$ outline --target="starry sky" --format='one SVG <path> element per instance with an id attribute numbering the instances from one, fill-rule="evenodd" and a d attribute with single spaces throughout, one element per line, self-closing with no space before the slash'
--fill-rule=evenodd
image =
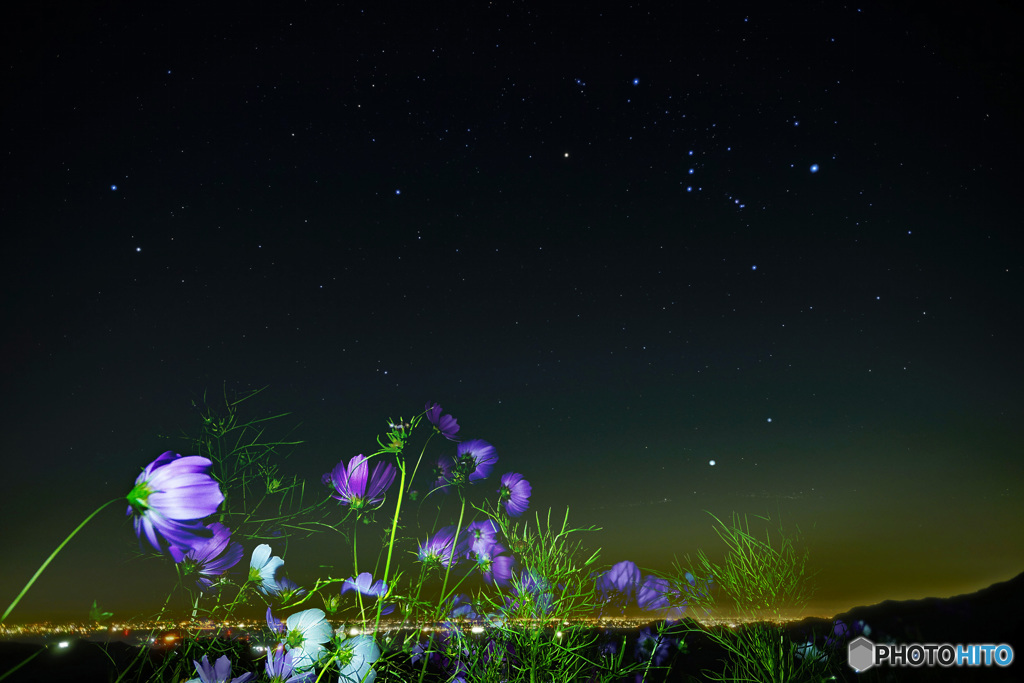
<path id="1" fill-rule="evenodd" d="M 4 24 L 0 220 L 4 229 L 2 393 L 5 477 L 0 478 L 4 608 L 53 548 L 94 508 L 129 491 L 139 469 L 199 427 L 193 401 L 268 387 L 246 405 L 252 418 L 285 412 L 280 433 L 304 440 L 281 466 L 316 486 L 341 458 L 372 451 L 388 417 L 410 416 L 436 400 L 459 420 L 464 436 L 491 441 L 501 457 L 495 472 L 520 471 L 533 483 L 532 507 L 603 529 L 584 538 L 610 564 L 626 558 L 660 571 L 699 549 L 721 556 L 710 515 L 771 515 L 802 534 L 819 590 L 807 613 L 830 615 L 860 604 L 972 592 L 1024 571 L 1022 476 L 1023 419 L 1020 221 L 1022 58 L 1013 27 L 1023 18 L 1010 2 L 976 7 L 943 2 L 750 4 L 725 2 L 481 2 L 284 4 L 268 9 L 116 3 L 35 10 Z M 174 577 L 168 564 L 131 558 L 139 546 L 120 504 L 103 511 L 57 558 L 10 619 L 84 618 L 93 599 L 122 618 L 158 609 Z M 346 572 L 346 549 L 315 539 L 288 549 L 289 575 L 308 586 L 326 563 Z"/>

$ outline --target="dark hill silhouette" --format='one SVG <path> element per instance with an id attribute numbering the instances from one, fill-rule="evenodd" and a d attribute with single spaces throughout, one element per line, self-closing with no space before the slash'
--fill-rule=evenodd
<path id="1" fill-rule="evenodd" d="M 1012 579 L 992 585 L 977 592 L 943 599 L 936 598 L 902 601 L 888 600 L 873 606 L 857 607 L 836 617 L 849 623 L 858 620 L 877 625 L 878 629 L 897 639 L 914 637 L 924 642 L 954 642 L 969 643 L 996 642 L 1021 643 L 1020 637 L 1024 626 L 1024 572 Z"/>
<path id="2" fill-rule="evenodd" d="M 833 617 L 850 626 L 860 621 L 870 626 L 869 639 L 876 643 L 892 642 L 896 643 L 1007 644 L 1014 648 L 1015 657 L 1024 657 L 1024 572 L 1011 579 L 972 593 L 945 598 L 929 598 L 901 601 L 887 600 L 874 605 L 856 607 Z M 858 675 L 847 667 L 841 680 L 871 683 L 878 681 L 934 681 L 944 683 L 967 681 L 995 683 L 1024 681 L 1024 659 L 1006 667 L 891 669 L 875 668 Z M 833 620 L 809 618 L 787 626 L 787 633 L 796 639 L 800 634 L 830 632 Z M 841 658 L 845 664 L 845 646 Z"/>

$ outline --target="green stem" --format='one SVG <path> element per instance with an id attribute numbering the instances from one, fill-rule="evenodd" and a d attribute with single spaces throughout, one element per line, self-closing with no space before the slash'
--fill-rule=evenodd
<path id="1" fill-rule="evenodd" d="M 19 669 L 46 650 L 46 647 L 42 647 L 18 664 L 1 675 L 0 676 L 0 681 L 5 679 Z"/>
<path id="2" fill-rule="evenodd" d="M 454 556 L 458 545 L 459 535 L 461 533 L 466 501 L 460 489 L 461 505 L 459 519 L 456 527 L 456 531 L 454 536 L 448 564 L 446 568 L 441 595 L 441 603 L 443 604 L 449 596 L 447 594 L 447 588 L 450 570 L 454 562 Z"/>
<path id="3" fill-rule="evenodd" d="M 354 560 L 354 570 L 353 575 L 357 580 L 359 575 L 358 560 L 357 537 L 358 533 L 358 522 L 354 525 L 352 533 L 352 540 Z M 362 593 L 358 589 L 355 591 L 362 625 L 365 628 L 365 623 L 363 599 Z"/>
<path id="4" fill-rule="evenodd" d="M 428 444 L 437 432 L 433 430 L 430 435 L 427 439 L 422 448 L 413 472 L 412 477 L 409 478 L 410 483 L 409 488 L 411 489 L 412 484 L 415 478 L 416 473 L 424 455 Z"/>
<path id="5" fill-rule="evenodd" d="M 5 620 L 35 582 L 56 556 L 86 524 L 104 509 L 115 502 L 121 502 L 125 498 L 117 498 L 107 502 L 98 508 L 84 520 L 70 534 L 53 552 L 44 562 L 35 573 L 15 599 L 0 618 L 0 624 Z"/>
<path id="6" fill-rule="evenodd" d="M 358 548 L 357 544 L 358 528 L 358 516 L 357 518 L 357 523 L 353 525 L 352 536 L 353 560 L 353 573 L 355 577 L 358 577 L 359 572 L 358 563 Z"/>
<path id="7" fill-rule="evenodd" d="M 400 484 L 398 488 L 398 497 L 388 546 L 388 550 L 383 579 L 384 585 L 388 586 L 389 573 L 392 556 L 403 497 L 403 493 L 405 477 L 405 464 L 403 459 L 398 461 L 400 473 Z M 381 613 L 386 595 L 379 598 L 374 630 L 376 632 L 379 628 Z"/>

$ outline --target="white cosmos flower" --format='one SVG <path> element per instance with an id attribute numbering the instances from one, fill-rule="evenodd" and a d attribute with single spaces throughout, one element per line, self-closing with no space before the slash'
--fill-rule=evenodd
<path id="1" fill-rule="evenodd" d="M 266 595 L 277 595 L 282 591 L 275 577 L 277 571 L 284 563 L 283 559 L 277 556 L 271 557 L 271 547 L 267 544 L 261 544 L 254 549 L 250 563 L 249 576 L 249 581 L 255 583 L 258 590 Z"/>
<path id="2" fill-rule="evenodd" d="M 292 662 L 295 670 L 299 671 L 311 668 L 319 659 L 325 650 L 324 644 L 331 639 L 333 632 L 332 628 L 325 618 L 325 613 L 321 609 L 313 608 L 289 616 L 286 620 L 285 648 L 292 652 Z"/>
<path id="3" fill-rule="evenodd" d="M 340 646 L 339 660 L 340 668 L 339 683 L 374 683 L 376 673 L 371 667 L 379 659 L 381 652 L 371 636 L 367 635 L 359 635 L 343 641 Z"/>

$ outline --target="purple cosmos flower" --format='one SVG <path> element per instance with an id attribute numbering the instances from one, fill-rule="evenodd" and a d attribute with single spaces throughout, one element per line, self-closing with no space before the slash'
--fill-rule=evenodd
<path id="1" fill-rule="evenodd" d="M 284 635 L 286 632 L 286 627 L 284 623 L 273 615 L 270 607 L 268 606 L 266 614 L 266 620 L 269 630 L 276 636 Z"/>
<path id="2" fill-rule="evenodd" d="M 669 601 L 667 595 L 669 592 L 669 582 L 665 579 L 649 575 L 643 579 L 637 591 L 637 599 L 638 605 L 642 610 L 649 611 L 659 610 L 669 606 Z"/>
<path id="3" fill-rule="evenodd" d="M 442 407 L 435 402 L 428 402 L 425 407 L 427 420 L 435 427 L 437 432 L 447 439 L 453 441 L 460 441 L 455 436 L 458 432 L 460 428 L 455 418 L 449 414 L 441 416 Z"/>
<path id="4" fill-rule="evenodd" d="M 347 579 L 343 583 L 340 593 L 342 595 L 349 591 L 354 590 L 363 595 L 379 598 L 383 598 L 387 594 L 389 589 L 382 579 L 373 582 L 372 575 L 368 572 L 364 572 L 355 577 Z M 395 605 L 385 603 L 381 609 L 381 614 L 390 614 L 394 609 Z"/>
<path id="5" fill-rule="evenodd" d="M 229 659 L 226 655 L 220 657 L 215 664 L 210 664 L 207 655 L 203 655 L 202 662 L 194 661 L 194 664 L 198 677 L 190 680 L 186 683 L 244 683 L 252 678 L 253 673 L 245 673 L 240 676 L 235 678 L 231 678 L 231 663 Z"/>
<path id="6" fill-rule="evenodd" d="M 466 595 L 461 593 L 454 597 L 452 604 L 452 608 L 449 612 L 449 619 L 463 619 L 474 620 L 479 618 L 479 614 L 475 610 L 470 598 Z"/>
<path id="7" fill-rule="evenodd" d="M 490 443 L 477 439 L 458 444 L 455 458 L 441 458 L 435 471 L 438 476 L 435 486 L 442 487 L 448 492 L 447 486 L 452 485 L 461 487 L 486 478 L 490 473 L 498 459 L 495 449 Z"/>
<path id="8" fill-rule="evenodd" d="M 285 652 L 282 645 L 268 651 L 265 669 L 270 683 L 313 683 L 316 676 L 315 670 L 297 674 L 294 670 L 292 651 Z"/>
<path id="9" fill-rule="evenodd" d="M 832 633 L 827 636 L 825 640 L 825 646 L 829 648 L 833 648 L 837 647 L 854 635 L 861 635 L 864 625 L 862 621 L 855 622 L 852 629 L 843 621 L 838 619 L 834 621 Z M 860 624 L 860 629 L 857 628 Z"/>
<path id="10" fill-rule="evenodd" d="M 159 456 L 141 472 L 127 498 L 129 504 L 126 514 L 135 514 L 134 525 L 137 536 L 141 539 L 143 535 L 158 552 L 164 552 L 164 540 L 168 545 L 189 548 L 196 540 L 208 535 L 200 520 L 214 513 L 224 498 L 218 483 L 209 473 L 213 463 L 208 459 L 198 456 L 182 456 L 168 451 Z"/>
<path id="11" fill-rule="evenodd" d="M 279 594 L 282 601 L 286 603 L 291 600 L 306 595 L 307 591 L 300 586 L 288 577 L 284 576 L 277 580 L 280 590 Z"/>
<path id="12" fill-rule="evenodd" d="M 602 658 L 608 658 L 613 659 L 617 658 L 619 651 L 619 643 L 615 640 L 609 640 L 604 642 L 599 646 L 598 651 Z"/>
<path id="13" fill-rule="evenodd" d="M 480 550 L 474 553 L 474 560 L 484 579 L 489 584 L 508 585 L 512 574 L 513 556 L 507 553 L 508 549 L 499 543 L 495 542 L 485 549 Z"/>
<path id="14" fill-rule="evenodd" d="M 354 590 L 366 596 L 382 597 L 388 593 L 388 586 L 381 580 L 373 582 L 372 575 L 368 572 L 364 572 L 355 577 L 344 580 L 340 593 L 343 595 L 349 591 Z"/>
<path id="15" fill-rule="evenodd" d="M 513 583 L 512 590 L 514 597 L 510 598 L 508 604 L 509 610 L 513 612 L 526 609 L 535 617 L 543 617 L 548 615 L 553 608 L 554 598 L 551 582 L 532 570 L 518 576 Z"/>
<path id="16" fill-rule="evenodd" d="M 411 648 L 411 660 L 414 665 L 425 657 L 430 665 L 438 668 L 443 675 L 441 679 L 448 683 L 466 683 L 470 672 L 469 666 L 470 654 L 466 636 L 460 627 L 450 622 L 443 622 L 440 626 L 439 632 L 430 635 L 426 641 L 420 641 Z"/>
<path id="17" fill-rule="evenodd" d="M 442 528 L 432 537 L 428 537 L 420 546 L 417 554 L 419 561 L 431 567 L 448 568 L 459 554 L 454 552 L 455 538 L 455 525 Z"/>
<path id="18" fill-rule="evenodd" d="M 598 579 L 597 588 L 606 597 L 613 594 L 618 594 L 625 597 L 627 601 L 634 596 L 641 580 L 641 572 L 635 563 L 631 561 L 623 561 L 616 564 Z"/>
<path id="19" fill-rule="evenodd" d="M 484 552 L 496 542 L 496 535 L 499 530 L 497 522 L 490 518 L 476 522 L 470 523 L 463 533 L 463 538 L 456 550 L 458 555 L 470 559 L 479 552 Z"/>
<path id="20" fill-rule="evenodd" d="M 651 660 L 653 665 L 662 666 L 667 662 L 677 644 L 677 640 L 673 636 L 671 629 L 653 629 L 649 626 L 642 629 L 635 644 L 635 656 L 637 661 L 642 663 Z"/>
<path id="21" fill-rule="evenodd" d="M 344 461 L 340 462 L 330 473 L 331 481 L 335 492 L 330 495 L 355 511 L 380 505 L 384 499 L 383 494 L 393 482 L 396 471 L 394 466 L 388 463 L 379 463 L 374 467 L 372 475 L 369 474 L 368 458 L 361 454 L 352 458 L 346 468 Z"/>
<path id="22" fill-rule="evenodd" d="M 425 656 L 429 663 L 439 668 L 444 675 L 443 680 L 447 683 L 467 683 L 469 668 L 464 658 L 468 658 L 469 652 L 468 648 L 460 647 L 460 640 L 461 632 L 457 629 L 449 628 L 426 642 L 419 642 L 411 648 L 410 656 L 411 662 L 415 665 Z M 459 656 L 460 649 L 463 656 Z"/>
<path id="23" fill-rule="evenodd" d="M 278 595 L 282 589 L 275 577 L 276 572 L 284 563 L 283 559 L 277 556 L 271 557 L 271 547 L 267 544 L 261 544 L 254 549 L 251 559 L 248 580 L 256 585 L 257 590 L 266 595 Z"/>
<path id="24" fill-rule="evenodd" d="M 191 549 L 182 549 L 171 545 L 169 552 L 173 560 L 182 566 L 182 571 L 185 575 L 198 574 L 196 581 L 199 588 L 204 591 L 211 588 L 216 578 L 222 575 L 241 560 L 244 552 L 242 547 L 238 542 L 230 543 L 230 529 L 218 522 L 207 527 L 212 533 L 212 538 L 199 540 Z"/>
<path id="25" fill-rule="evenodd" d="M 520 474 L 511 472 L 504 474 L 501 478 L 500 495 L 499 502 L 504 506 L 506 513 L 509 517 L 519 517 L 527 510 L 532 489 L 531 484 Z"/>
<path id="26" fill-rule="evenodd" d="M 457 449 L 457 461 L 461 464 L 473 463 L 473 468 L 468 477 L 470 483 L 486 478 L 490 473 L 498 459 L 495 447 L 484 440 L 477 439 L 466 442 L 460 443 Z"/>
<path id="27" fill-rule="evenodd" d="M 450 456 L 440 456 L 433 468 L 434 481 L 433 486 L 434 489 L 439 489 L 445 494 L 449 493 L 449 486 L 452 482 L 452 471 L 455 464 L 454 459 Z"/>
<path id="28" fill-rule="evenodd" d="M 636 564 L 630 561 L 622 561 L 614 566 L 604 574 L 597 578 L 596 587 L 600 598 L 608 605 L 624 610 L 627 605 L 635 599 L 641 580 L 641 573 Z"/>

